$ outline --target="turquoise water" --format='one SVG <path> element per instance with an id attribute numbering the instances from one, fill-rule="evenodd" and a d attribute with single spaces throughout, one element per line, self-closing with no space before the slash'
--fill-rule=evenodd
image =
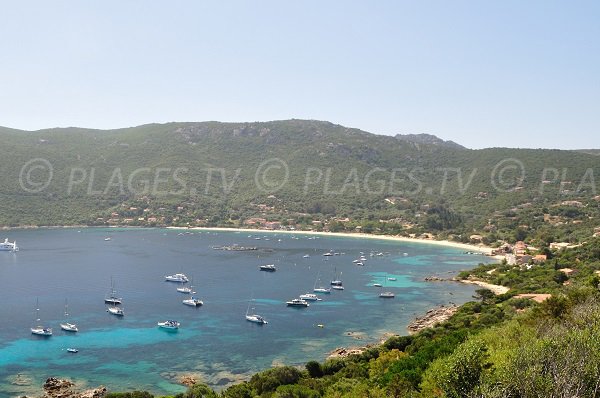
<path id="1" fill-rule="evenodd" d="M 185 390 L 176 381 L 183 374 L 193 374 L 216 387 L 244 378 L 254 372 L 276 364 L 301 364 L 311 359 L 322 360 L 333 348 L 376 342 L 387 332 L 404 334 L 408 322 L 435 305 L 468 302 L 476 287 L 450 283 L 425 283 L 422 278 L 433 274 L 447 276 L 488 260 L 484 257 L 463 254 L 462 250 L 424 244 L 332 237 L 309 237 L 302 234 L 217 232 L 152 229 L 92 229 L 19 230 L 4 234 L 12 240 L 16 239 L 21 249 L 18 253 L 0 253 L 0 289 L 3 301 L 0 316 L 5 321 L 0 329 L 0 395 L 21 395 L 38 388 L 48 376 L 70 377 L 87 386 L 106 385 L 113 391 L 145 389 L 158 394 L 176 393 Z M 302 309 L 286 307 L 285 301 L 312 290 L 318 278 L 325 286 L 338 272 L 346 289 L 321 296 L 324 300 Z M 195 290 L 206 305 L 198 308 L 185 307 L 180 301 L 186 296 L 176 291 L 177 285 L 164 281 L 164 275 L 183 272 L 194 279 Z M 120 319 L 108 314 L 103 300 L 110 287 L 111 276 L 119 295 L 124 301 L 125 316 Z M 54 335 L 48 339 L 31 335 L 29 329 L 35 323 L 37 298 L 42 322 L 54 328 Z M 78 324 L 80 331 L 74 335 L 60 331 L 66 298 L 69 304 L 70 320 Z M 250 298 L 256 311 L 270 322 L 262 327 L 246 321 L 244 317 Z M 183 325 L 174 333 L 156 328 L 156 321 L 175 318 Z M 231 245 L 258 246 L 256 251 L 238 252 L 213 250 L 212 246 Z M 394 300 L 381 300 L 375 282 L 396 293 Z M 276 264 L 277 273 L 259 272 L 258 265 Z M 368 259 L 364 267 L 352 263 L 363 251 Z M 68 347 L 79 348 L 77 355 L 66 352 Z M 321 255 L 330 250 L 341 254 L 329 257 Z M 372 252 L 385 254 L 381 256 L 368 256 Z"/>

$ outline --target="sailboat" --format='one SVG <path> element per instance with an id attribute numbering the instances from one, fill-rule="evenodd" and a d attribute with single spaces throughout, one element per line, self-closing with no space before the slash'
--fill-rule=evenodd
<path id="1" fill-rule="evenodd" d="M 331 288 L 325 288 L 322 286 L 317 287 L 317 284 L 320 283 L 319 273 L 318 273 L 313 290 L 313 292 L 318 293 L 330 294 L 331 292 Z"/>
<path id="2" fill-rule="evenodd" d="M 124 316 L 124 312 L 123 308 L 115 306 L 109 306 L 106 311 L 113 315 L 120 317 Z"/>
<path id="3" fill-rule="evenodd" d="M 68 321 L 68 304 L 66 298 L 65 300 L 65 313 L 64 311 L 65 318 L 65 322 L 60 324 L 61 329 L 65 331 L 72 332 L 78 332 L 78 328 L 76 324 L 70 323 Z"/>
<path id="4" fill-rule="evenodd" d="M 344 290 L 343 283 L 341 279 L 338 279 L 337 278 L 337 270 L 335 266 L 334 269 L 334 279 L 330 281 L 331 287 L 332 289 L 337 290 Z M 343 272 L 340 272 L 340 278 L 341 278 L 341 273 Z"/>
<path id="5" fill-rule="evenodd" d="M 250 307 L 250 302 L 249 302 L 245 317 L 247 321 L 263 325 L 269 323 L 260 315 L 256 314 L 252 313 L 252 314 L 249 313 Z M 254 307 L 252 309 L 254 312 Z"/>
<path id="6" fill-rule="evenodd" d="M 334 279 L 329 283 L 333 286 L 340 286 L 343 284 L 342 280 L 338 279 L 336 279 L 337 277 L 337 270 L 335 266 L 334 268 Z M 340 274 L 341 276 L 341 273 Z"/>
<path id="7" fill-rule="evenodd" d="M 122 298 L 117 297 L 116 292 L 114 288 L 114 284 L 112 276 L 111 279 L 111 288 L 110 293 L 105 296 L 104 302 L 108 304 L 119 305 L 117 304 L 122 304 Z"/>
<path id="8" fill-rule="evenodd" d="M 395 298 L 395 294 L 393 292 L 389 291 L 381 291 L 379 295 L 380 298 Z M 384 282 L 384 286 L 388 285 L 386 284 L 388 283 Z M 384 278 L 384 281 L 387 281 L 387 278 Z"/>
<path id="9" fill-rule="evenodd" d="M 36 321 L 38 325 L 31 328 L 30 329 L 32 334 L 43 336 L 51 336 L 52 334 L 52 328 L 40 325 L 39 308 L 39 299 L 36 298 Z"/>

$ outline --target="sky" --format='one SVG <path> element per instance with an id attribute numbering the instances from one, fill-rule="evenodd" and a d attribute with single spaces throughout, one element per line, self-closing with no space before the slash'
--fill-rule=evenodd
<path id="1" fill-rule="evenodd" d="M 600 1 L 428 1 L 265 1 L 138 1 L 116 0 L 90 1 L 0 1 L 0 126 L 29 130 L 56 127 L 118 128 L 156 122 L 185 121 L 264 121 L 296 118 L 324 120 L 382 135 L 429 133 L 471 148 L 514 147 L 575 149 L 600 147 Z"/>

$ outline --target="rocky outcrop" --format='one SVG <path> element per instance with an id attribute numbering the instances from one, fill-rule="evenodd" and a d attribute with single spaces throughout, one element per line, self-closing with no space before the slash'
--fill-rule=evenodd
<path id="1" fill-rule="evenodd" d="M 422 317 L 418 317 L 412 322 L 411 322 L 407 328 L 410 334 L 413 334 L 447 320 L 458 310 L 458 306 L 453 304 L 449 306 L 440 305 L 442 306 L 431 309 Z"/>
<path id="2" fill-rule="evenodd" d="M 51 377 L 46 380 L 43 386 L 44 392 L 43 398 L 103 398 L 106 394 L 107 391 L 105 387 L 101 386 L 97 388 L 83 391 L 76 391 L 75 384 L 68 380 Z"/>

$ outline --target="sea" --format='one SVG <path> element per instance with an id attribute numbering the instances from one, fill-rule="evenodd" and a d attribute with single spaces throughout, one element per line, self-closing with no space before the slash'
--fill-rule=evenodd
<path id="1" fill-rule="evenodd" d="M 333 349 L 377 343 L 388 334 L 406 334 L 406 327 L 417 316 L 438 305 L 471 301 L 476 287 L 452 282 L 424 282 L 426 276 L 452 277 L 458 272 L 492 260 L 485 256 L 465 253 L 463 249 L 412 242 L 256 231 L 246 232 L 162 229 L 106 228 L 58 228 L 3 231 L 2 239 L 16 240 L 20 252 L 0 252 L 0 396 L 16 396 L 38 393 L 45 379 L 52 376 L 73 379 L 81 389 L 105 385 L 111 391 L 147 390 L 155 394 L 174 394 L 186 390 L 179 382 L 182 376 L 190 375 L 218 389 L 235 382 L 248 379 L 253 373 L 277 365 L 301 365 L 310 360 L 324 360 Z M 322 285 L 327 287 L 332 279 L 342 279 L 345 290 L 320 295 L 323 301 L 311 302 L 308 308 L 287 307 L 285 302 Z M 204 305 L 196 308 L 182 305 L 186 295 L 177 291 L 178 284 L 165 281 L 165 275 L 185 273 Z M 111 289 L 111 283 L 123 302 L 124 316 L 120 318 L 108 313 L 104 299 Z M 52 327 L 54 332 L 49 338 L 31 335 L 30 328 L 39 324 Z M 158 328 L 156 322 L 173 319 L 182 323 L 176 332 Z M 245 320 L 247 311 L 262 315 L 269 323 L 263 326 Z M 59 324 L 65 320 L 78 325 L 78 333 L 63 332 Z M 386 300 L 378 296 L 382 290 L 395 292 L 395 298 Z M 259 271 L 259 265 L 275 264 L 277 272 Z M 217 250 L 236 245 L 257 250 Z M 354 263 L 362 254 L 366 259 L 362 267 Z M 77 348 L 77 353 L 69 353 L 66 348 Z"/>

